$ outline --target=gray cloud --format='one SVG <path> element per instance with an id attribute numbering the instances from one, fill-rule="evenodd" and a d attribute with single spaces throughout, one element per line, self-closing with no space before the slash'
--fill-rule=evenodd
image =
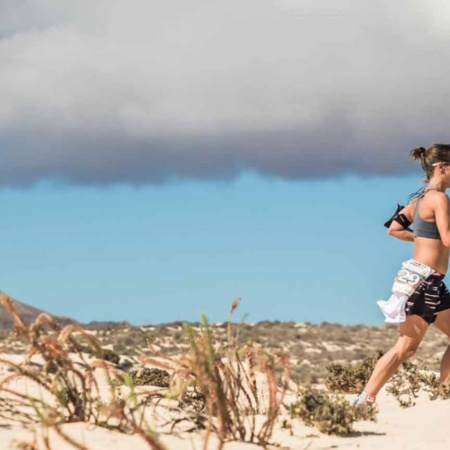
<path id="1" fill-rule="evenodd" d="M 0 185 L 28 184 L 44 178 L 80 183 L 157 183 L 180 178 L 230 178 L 248 169 L 286 178 L 335 176 L 346 173 L 379 174 L 404 173 L 416 167 L 408 161 L 407 151 L 415 146 L 450 141 L 448 130 L 450 114 L 446 104 L 450 93 L 449 75 L 450 6 L 439 0 L 420 2 L 405 0 L 372 2 L 368 0 L 221 0 L 117 1 L 57 0 L 0 0 Z"/>

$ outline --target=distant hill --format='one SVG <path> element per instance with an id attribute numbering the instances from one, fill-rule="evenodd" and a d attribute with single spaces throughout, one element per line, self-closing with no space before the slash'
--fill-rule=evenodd
<path id="1" fill-rule="evenodd" d="M 37 318 L 39 314 L 47 312 L 31 306 L 17 300 L 13 300 L 13 304 L 19 316 L 24 322 L 28 324 L 33 322 Z M 13 327 L 13 320 L 11 316 L 7 310 L 0 303 L 0 329 L 7 329 Z M 49 313 L 61 325 L 65 325 L 77 322 L 74 320 L 66 317 L 56 316 Z"/>

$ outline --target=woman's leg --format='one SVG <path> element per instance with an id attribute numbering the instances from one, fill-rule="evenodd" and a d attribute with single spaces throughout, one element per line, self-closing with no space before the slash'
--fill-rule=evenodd
<path id="1" fill-rule="evenodd" d="M 421 342 L 427 330 L 429 325 L 424 319 L 417 315 L 408 315 L 406 321 L 401 323 L 399 327 L 399 337 L 395 345 L 379 359 L 369 380 L 364 390 L 365 394 L 370 394 L 376 396 L 383 386 L 394 374 L 402 363 L 404 362 L 414 354 Z"/>
<path id="2" fill-rule="evenodd" d="M 437 328 L 449 337 L 450 337 L 450 309 L 437 313 L 436 319 L 434 323 Z M 445 382 L 450 375 L 450 344 L 446 350 L 443 356 L 441 361 L 440 374 L 440 379 L 441 383 Z"/>

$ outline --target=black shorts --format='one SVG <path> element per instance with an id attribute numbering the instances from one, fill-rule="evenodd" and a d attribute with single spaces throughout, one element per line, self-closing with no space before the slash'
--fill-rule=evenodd
<path id="1" fill-rule="evenodd" d="M 450 293 L 443 281 L 444 275 L 438 272 L 435 272 L 422 282 L 406 303 L 405 312 L 407 316 L 412 315 L 417 315 L 423 318 L 428 324 L 432 324 L 435 320 L 438 313 L 447 309 L 450 309 Z"/>

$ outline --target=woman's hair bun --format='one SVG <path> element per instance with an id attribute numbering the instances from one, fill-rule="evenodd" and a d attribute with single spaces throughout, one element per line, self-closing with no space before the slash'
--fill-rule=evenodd
<path id="1" fill-rule="evenodd" d="M 410 154 L 413 160 L 422 159 L 426 152 L 426 149 L 423 147 L 417 147 L 411 151 Z"/>

